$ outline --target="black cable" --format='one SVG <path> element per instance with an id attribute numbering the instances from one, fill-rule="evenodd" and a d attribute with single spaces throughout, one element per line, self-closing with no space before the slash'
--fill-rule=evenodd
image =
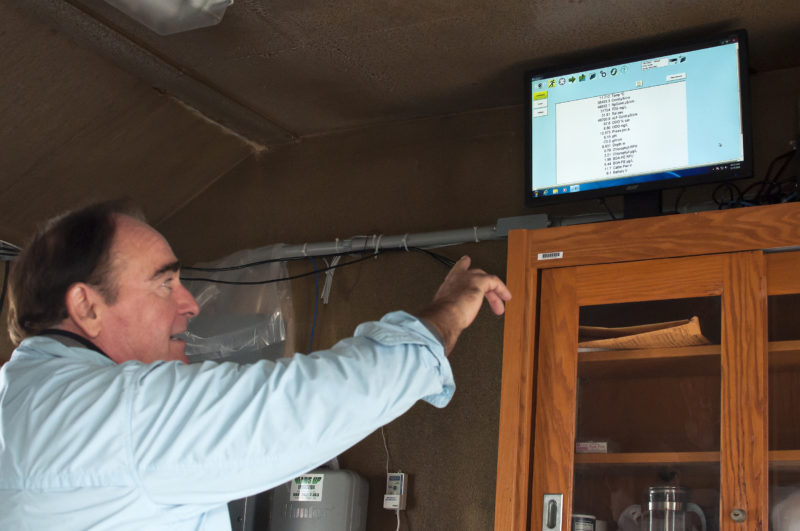
<path id="1" fill-rule="evenodd" d="M 743 207 L 787 202 L 795 199 L 798 194 L 797 184 L 794 180 L 780 181 L 781 176 L 797 154 L 797 150 L 793 148 L 788 151 L 780 154 L 771 160 L 765 173 L 764 178 L 748 185 L 743 191 L 731 182 L 724 182 L 718 185 L 712 192 L 712 199 L 720 209 Z M 730 196 L 723 200 L 720 196 L 722 190 L 726 190 Z M 785 191 L 786 184 L 793 186 L 789 192 Z M 773 174 L 777 164 L 783 162 Z"/>
<path id="2" fill-rule="evenodd" d="M 736 206 L 741 206 L 738 204 L 741 200 L 741 192 L 737 186 L 730 182 L 723 182 L 716 187 L 712 192 L 712 199 L 717 205 L 719 209 L 732 208 Z M 717 198 L 718 191 L 724 188 L 728 190 L 730 194 L 730 199 L 723 201 Z"/>
<path id="3" fill-rule="evenodd" d="M 200 277 L 181 277 L 181 281 L 199 281 L 230 285 L 260 285 L 292 280 L 302 278 L 316 274 L 319 272 L 323 272 L 345 266 L 354 264 L 375 257 L 383 252 L 377 253 L 372 253 L 368 256 L 365 256 L 351 261 L 320 269 L 312 270 L 312 271 L 296 275 L 261 281 L 230 281 Z"/>
<path id="4" fill-rule="evenodd" d="M 301 256 L 299 257 L 277 258 L 263 260 L 232 266 L 210 267 L 181 266 L 181 270 L 186 271 L 221 272 L 234 271 L 271 263 L 305 260 L 309 257 Z M 417 247 L 407 247 L 408 251 L 415 251 L 427 254 L 445 265 L 452 267 L 456 262 L 444 256 L 423 248 Z M 315 255 L 315 257 L 324 258 L 333 258 L 339 256 L 344 256 L 369 253 L 370 256 L 375 256 L 375 251 L 366 249 L 319 255 Z M 400 251 L 405 250 L 405 248 L 383 248 L 380 252 Z"/>
<path id="5" fill-rule="evenodd" d="M 13 258 L 19 255 L 22 250 L 18 247 L 2 240 L 0 240 L 0 256 L 4 256 Z"/>
<path id="6" fill-rule="evenodd" d="M 278 258 L 268 259 L 232 266 L 210 267 L 181 266 L 181 270 L 186 271 L 219 272 L 234 271 L 271 263 L 305 260 L 309 257 L 301 256 L 300 257 Z M 416 251 L 425 253 L 444 264 L 451 267 L 456 263 L 453 260 L 423 248 L 415 247 L 408 247 L 408 251 Z M 333 258 L 339 256 L 344 256 L 369 253 L 370 256 L 374 256 L 375 252 L 371 250 L 366 249 L 362 250 L 354 250 L 343 252 L 320 255 L 314 255 L 320 258 Z M 380 250 L 380 252 L 405 250 L 405 248 L 386 248 Z"/>
<path id="7" fill-rule="evenodd" d="M 8 279 L 10 266 L 10 262 L 6 261 L 5 264 L 5 268 L 4 279 L 3 283 L 2 292 L 0 292 L 0 312 L 1 314 L 4 303 L 6 295 L 8 283 Z"/>
<path id="8" fill-rule="evenodd" d="M 305 256 L 300 256 L 296 257 L 288 257 L 268 259 L 232 266 L 208 267 L 182 266 L 181 269 L 187 271 L 222 272 L 239 270 L 266 264 L 305 260 L 310 257 Z M 374 255 L 374 250 L 356 250 L 320 255 L 314 255 L 315 257 L 324 258 L 333 258 L 337 256 L 344 256 L 368 253 Z M 380 253 L 386 250 L 397 250 L 395 249 L 381 249 Z"/>
<path id="9" fill-rule="evenodd" d="M 13 247 L 4 245 L 0 245 L 0 256 L 9 258 L 11 259 L 15 258 L 20 254 L 20 250 Z"/>
<path id="10" fill-rule="evenodd" d="M 611 218 L 611 220 L 617 220 L 617 219 L 613 212 L 607 204 L 605 198 L 600 198 L 599 200 L 601 204 L 605 207 L 609 214 Z"/>
<path id="11" fill-rule="evenodd" d="M 181 268 L 182 270 L 191 271 L 218 272 L 233 271 L 272 263 L 303 260 L 307 259 L 307 257 L 292 257 L 288 258 L 281 258 L 267 259 L 233 266 L 215 267 L 205 267 L 183 266 Z M 338 255 L 355 254 L 353 253 L 338 253 Z M 326 257 L 333 256 L 337 256 L 337 254 L 330 255 L 323 255 Z"/>
<path id="12" fill-rule="evenodd" d="M 786 183 L 779 180 L 781 176 L 796 155 L 796 151 L 793 147 L 792 149 L 777 156 L 771 160 L 766 171 L 763 179 L 749 185 L 744 191 L 740 193 L 739 197 L 732 206 L 748 206 L 769 204 L 785 202 L 796 192 L 785 193 L 783 188 Z M 773 174 L 773 170 L 780 161 L 784 161 L 783 162 Z"/>
<path id="13" fill-rule="evenodd" d="M 777 178 L 784 170 L 797 151 L 793 148 L 788 151 L 775 157 L 770 163 L 768 167 L 767 171 L 765 175 L 765 180 L 769 178 L 773 165 L 782 159 L 787 159 L 785 163 L 772 179 L 769 179 L 774 182 Z"/>
<path id="14" fill-rule="evenodd" d="M 184 281 L 197 281 L 231 285 L 260 285 L 297 279 L 367 260 L 387 251 L 400 251 L 406 249 L 383 249 L 377 252 L 365 249 L 361 251 L 351 251 L 319 255 L 322 258 L 331 258 L 339 256 L 370 253 L 357 259 L 320 269 L 296 275 L 261 281 L 230 281 L 201 277 L 180 277 Z M 185 266 L 180 269 L 185 271 L 224 272 L 238 270 L 276 262 L 287 262 L 307 259 L 307 257 L 292 257 L 262 260 L 234 266 L 218 267 L 195 267 Z M 448 267 L 452 267 L 456 262 L 447 257 L 419 247 L 407 247 L 408 251 L 422 252 Z M 0 240 L 0 256 L 16 257 L 19 253 L 20 249 Z M 0 310 L 1 312 L 5 296 L 10 262 L 6 261 L 6 269 L 5 278 L 0 299 Z"/>
<path id="15" fill-rule="evenodd" d="M 267 280 L 257 281 L 231 281 L 221 280 L 204 277 L 181 277 L 181 281 L 198 281 L 231 285 L 260 285 L 278 282 L 298 279 L 313 275 L 318 272 L 324 272 L 330 270 L 364 261 L 371 258 L 376 258 L 380 255 L 386 252 L 391 252 L 404 251 L 405 249 L 395 248 L 397 249 L 384 249 L 377 252 L 365 250 L 360 252 L 369 254 L 353 260 L 324 268 L 296 275 Z M 408 250 L 424 253 L 439 262 L 448 267 L 452 267 L 455 263 L 455 261 L 447 257 L 423 248 L 413 247 L 409 247 Z M 199 270 L 212 272 L 223 271 L 229 271 L 229 268 L 194 268 L 186 267 L 181 270 Z M 267 261 L 260 261 L 249 264 L 245 264 L 238 266 L 233 266 L 236 270 L 255 265 L 260 265 Z M 327 258 L 332 257 L 356 254 L 352 252 L 340 253 L 317 256 Z M 271 262 L 300 260 L 304 260 L 308 257 L 300 257 L 298 258 L 276 259 L 268 260 Z"/>
<path id="16" fill-rule="evenodd" d="M 437 261 L 448 267 L 453 267 L 456 262 L 449 258 L 426 249 L 415 247 L 410 247 L 409 251 L 421 252 L 433 258 Z M 398 251 L 401 249 L 397 249 Z"/>
<path id="17" fill-rule="evenodd" d="M 685 187 L 682 187 L 677 195 L 675 200 L 674 203 L 674 212 L 677 213 L 679 212 L 679 203 L 686 189 Z"/>
<path id="18" fill-rule="evenodd" d="M 770 163 L 768 167 L 763 180 L 748 187 L 742 195 L 743 197 L 747 197 L 748 192 L 756 185 L 760 185 L 759 190 L 750 201 L 754 204 L 766 204 L 779 202 L 782 194 L 780 183 L 778 180 L 792 160 L 795 154 L 795 150 L 793 149 L 774 158 Z M 772 176 L 772 171 L 775 165 L 781 160 L 785 160 L 778 170 Z"/>
<path id="19" fill-rule="evenodd" d="M 319 290 L 319 277 L 317 268 L 313 256 L 310 260 L 314 271 L 315 287 L 314 310 L 309 345 L 308 354 L 311 354 L 313 350 L 315 331 L 317 322 L 319 301 L 320 297 Z"/>
<path id="20" fill-rule="evenodd" d="M 760 204 L 763 200 L 763 198 L 768 196 L 767 191 L 767 187 L 772 185 L 764 179 L 760 181 L 752 183 L 740 192 L 740 196 L 738 202 L 745 206 L 751 206 L 755 204 Z M 759 190 L 754 194 L 750 200 L 746 199 L 757 186 Z"/>
<path id="21" fill-rule="evenodd" d="M 780 168 L 776 173 L 771 182 L 775 185 L 778 185 L 779 191 L 781 182 L 778 179 L 783 173 L 789 165 L 793 160 L 797 153 L 794 149 L 786 154 L 786 158 L 783 164 Z"/>

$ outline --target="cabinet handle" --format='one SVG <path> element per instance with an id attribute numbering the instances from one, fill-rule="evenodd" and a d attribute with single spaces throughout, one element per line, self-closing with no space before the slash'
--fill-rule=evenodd
<path id="1" fill-rule="evenodd" d="M 738 522 L 744 522 L 746 519 L 746 511 L 742 509 L 736 508 L 731 511 L 730 516 L 733 521 Z"/>
<path id="2" fill-rule="evenodd" d="M 543 497 L 542 531 L 552 531 L 561 529 L 562 521 L 562 514 L 563 494 L 545 494 Z"/>

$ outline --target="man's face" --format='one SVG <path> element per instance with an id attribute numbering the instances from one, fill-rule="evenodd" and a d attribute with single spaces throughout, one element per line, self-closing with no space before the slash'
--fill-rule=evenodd
<path id="1" fill-rule="evenodd" d="M 101 310 L 101 331 L 93 341 L 118 364 L 132 359 L 148 363 L 159 360 L 177 360 L 187 362 L 184 340 L 173 339 L 174 335 L 185 331 L 189 319 L 198 313 L 199 309 L 193 297 L 180 283 L 178 262 L 168 243 L 160 234 L 148 225 L 133 218 L 121 215 L 116 217 L 117 226 L 111 250 L 112 271 L 111 280 L 117 288 L 117 298 L 113 304 L 104 305 Z"/>

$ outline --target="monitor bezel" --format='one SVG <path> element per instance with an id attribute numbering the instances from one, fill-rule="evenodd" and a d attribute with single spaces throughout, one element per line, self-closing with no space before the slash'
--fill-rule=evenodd
<path id="1" fill-rule="evenodd" d="M 692 186 L 749 178 L 753 177 L 753 158 L 751 108 L 749 82 L 748 39 L 746 29 L 738 29 L 703 37 L 672 39 L 649 45 L 633 53 L 619 52 L 581 61 L 569 61 L 527 71 L 524 78 L 526 103 L 525 136 L 525 202 L 527 207 L 551 206 L 555 204 L 657 191 L 673 188 Z M 533 77 L 556 77 L 563 74 L 604 68 L 609 66 L 709 47 L 735 38 L 739 44 L 738 49 L 740 100 L 740 109 L 742 124 L 743 158 L 740 168 L 714 171 L 688 176 L 596 188 L 563 194 L 533 196 L 532 161 L 532 96 L 531 83 Z"/>

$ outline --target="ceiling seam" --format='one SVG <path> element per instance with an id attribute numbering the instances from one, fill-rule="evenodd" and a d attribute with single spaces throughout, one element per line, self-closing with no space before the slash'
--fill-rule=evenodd
<path id="1" fill-rule="evenodd" d="M 77 42 L 87 45 L 91 50 L 104 56 L 114 64 L 144 82 L 155 86 L 184 102 L 192 101 L 191 106 L 214 121 L 219 123 L 260 144 L 270 145 L 269 133 L 283 137 L 285 142 L 298 140 L 299 136 L 295 132 L 257 111 L 201 76 L 196 71 L 175 64 L 111 22 L 85 8 L 74 0 L 55 2 L 48 0 L 28 0 L 19 6 L 39 19 L 46 18 L 59 30 Z M 209 108 L 213 104 L 222 107 L 216 112 Z M 114 45 L 113 50 L 101 45 L 109 42 Z M 206 105 L 201 104 L 201 100 L 206 100 Z M 196 96 L 187 98 L 187 94 Z"/>
<path id="2" fill-rule="evenodd" d="M 153 222 L 153 227 L 159 227 L 171 219 L 214 185 L 225 177 L 229 175 L 235 170 L 251 158 L 257 158 L 264 152 L 250 151 L 241 158 L 233 163 L 227 170 L 221 171 L 218 176 L 208 181 L 205 186 L 198 188 L 195 193 L 191 195 L 159 219 Z"/>

